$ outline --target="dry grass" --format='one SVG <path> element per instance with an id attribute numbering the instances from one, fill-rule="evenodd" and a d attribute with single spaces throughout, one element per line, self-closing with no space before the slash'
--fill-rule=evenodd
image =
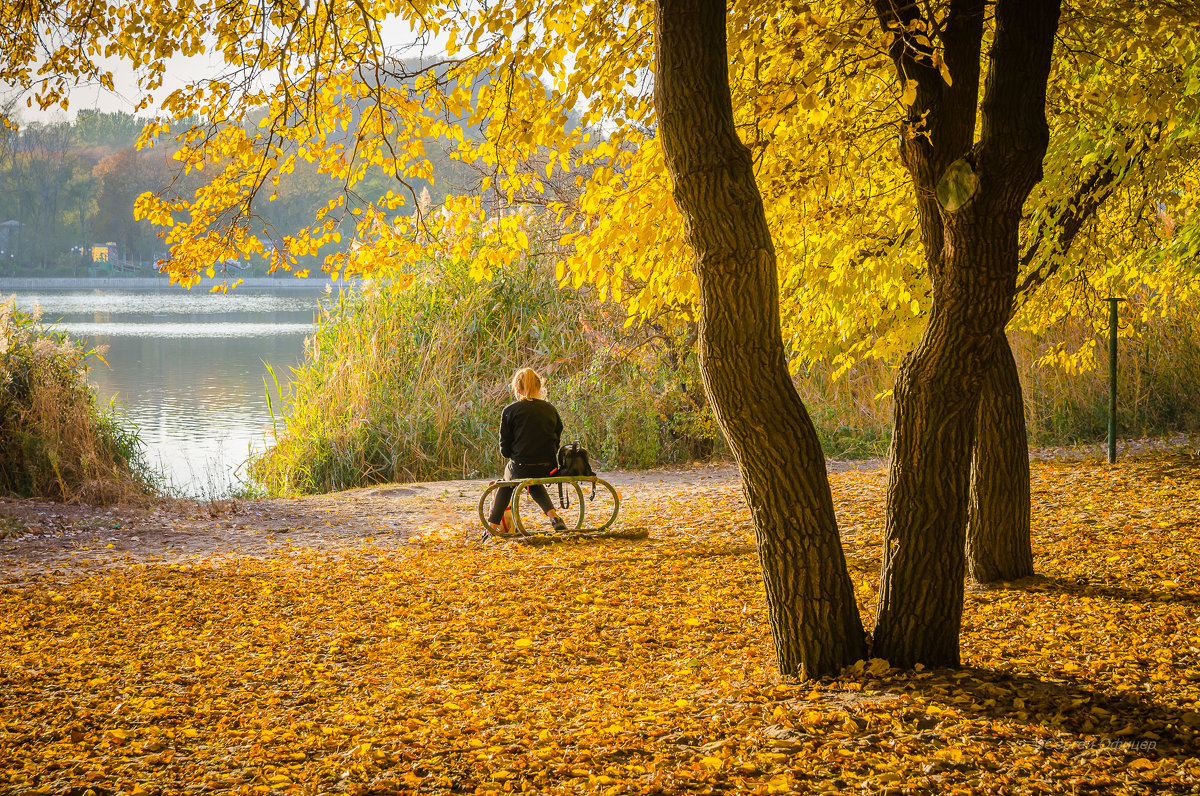
<path id="1" fill-rule="evenodd" d="M 532 366 L 547 376 L 548 398 L 557 406 L 565 425 L 564 439 L 579 439 L 605 467 L 637 468 L 691 460 L 718 447 L 719 434 L 703 402 L 694 358 L 680 357 L 669 340 L 648 338 L 648 330 L 624 330 L 624 313 L 579 291 L 561 289 L 549 268 L 533 260 L 499 273 L 488 283 L 475 282 L 464 263 L 431 262 L 413 285 L 399 292 L 380 282 L 363 292 L 342 296 L 323 309 L 301 365 L 286 388 L 291 400 L 286 417 L 277 425 L 275 446 L 251 462 L 251 477 L 276 494 L 323 492 L 378 482 L 428 480 L 496 475 L 502 463 L 496 441 L 500 409 L 512 399 L 507 383 L 517 367 Z"/>
<path id="2" fill-rule="evenodd" d="M 1200 406 L 1193 397 L 1200 393 L 1200 306 L 1181 306 L 1170 317 L 1140 321 L 1141 301 L 1135 297 L 1121 309 L 1122 324 L 1118 350 L 1118 415 L 1120 436 L 1140 438 L 1200 430 Z M 1021 367 L 1032 444 L 1064 444 L 1099 441 L 1107 434 L 1109 389 L 1107 333 L 1082 324 L 1065 324 L 1043 335 L 1013 335 L 1014 349 Z M 1061 346 L 1067 351 L 1090 350 L 1094 353 L 1092 367 L 1076 372 L 1036 365 L 1036 360 Z"/>
<path id="3" fill-rule="evenodd" d="M 86 379 L 88 358 L 99 353 L 42 326 L 36 314 L 31 316 L 17 311 L 12 298 L 0 305 L 0 492 L 10 495 L 106 505 L 146 501 L 154 490 L 152 477 L 141 458 L 141 443 L 135 432 L 108 408 L 99 407 Z"/>
<path id="4" fill-rule="evenodd" d="M 431 480 L 496 475 L 501 465 L 495 442 L 497 415 L 509 398 L 507 378 L 517 367 L 530 365 L 549 375 L 550 397 L 565 418 L 567 439 L 581 439 L 604 468 L 638 469 L 707 458 L 725 448 L 703 395 L 693 345 L 676 334 L 656 328 L 625 329 L 623 313 L 580 292 L 562 289 L 535 257 L 481 285 L 468 275 L 466 264 L 430 263 L 410 289 L 392 292 L 385 283 L 368 293 L 342 297 L 324 309 L 302 364 L 290 382 L 291 405 L 277 429 L 276 445 L 252 463 L 251 476 L 275 494 L 322 492 L 386 481 Z M 1009 335 L 1022 371 L 1031 444 L 1054 445 L 1099 442 L 1108 431 L 1106 341 L 1091 327 L 1076 324 L 1038 336 L 1016 333 Z M 1182 308 L 1171 318 L 1147 321 L 1127 330 L 1121 346 L 1121 436 L 1150 437 L 1200 430 L 1200 407 L 1189 397 L 1200 392 L 1200 307 Z M 863 362 L 835 381 L 827 364 L 802 365 L 795 379 L 828 456 L 841 458 L 885 456 L 891 441 L 893 363 Z M 1090 347 L 1098 352 L 1092 368 L 1075 373 L 1036 363 L 1049 351 Z M 1125 317 L 1138 317 L 1141 307 L 1135 299 L 1123 311 Z"/>
<path id="5" fill-rule="evenodd" d="M 1149 438 L 1200 432 L 1200 404 L 1193 399 L 1200 391 L 1200 306 L 1179 306 L 1170 317 L 1141 320 L 1142 304 L 1136 297 L 1121 308 L 1122 322 L 1118 351 L 1118 433 L 1121 438 Z M 1108 339 L 1106 329 L 1072 321 L 1038 335 L 1014 332 L 1008 335 L 1021 373 L 1030 445 L 1070 445 L 1102 441 L 1107 436 L 1109 403 Z M 891 437 L 892 405 L 890 394 L 895 375 L 895 366 L 877 361 L 860 363 L 836 382 L 829 378 L 830 367 L 819 363 L 797 377 L 797 385 L 829 456 L 854 458 L 886 454 Z M 1082 357 L 1083 368 L 1073 371 L 1040 362 L 1048 353 L 1061 349 L 1068 352 L 1092 351 L 1092 358 Z"/>

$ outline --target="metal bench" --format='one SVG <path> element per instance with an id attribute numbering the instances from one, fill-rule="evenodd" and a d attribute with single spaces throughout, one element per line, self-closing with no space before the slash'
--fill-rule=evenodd
<path id="1" fill-rule="evenodd" d="M 478 513 L 481 524 L 486 532 L 510 538 L 553 535 L 558 536 L 567 536 L 601 534 L 607 532 L 616 521 L 620 505 L 620 495 L 610 483 L 596 476 L 562 476 L 492 481 L 483 492 L 478 505 Z M 528 487 L 541 484 L 570 484 L 576 492 L 579 515 L 573 528 L 565 517 L 563 521 L 569 523 L 566 531 L 548 531 L 544 533 L 533 533 L 526 529 L 520 515 L 521 499 Z M 489 496 L 504 485 L 514 487 L 511 507 L 514 532 L 506 534 L 493 531 L 488 523 L 485 508 Z M 581 484 L 590 484 L 607 490 L 612 499 L 611 514 L 603 524 L 594 528 L 585 528 L 586 504 Z"/>

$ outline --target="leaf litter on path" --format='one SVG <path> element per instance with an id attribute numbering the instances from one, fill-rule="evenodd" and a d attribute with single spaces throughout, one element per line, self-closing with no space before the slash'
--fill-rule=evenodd
<path id="1" fill-rule="evenodd" d="M 626 490 L 621 523 L 651 527 L 650 539 L 590 541 L 542 547 L 477 543 L 471 517 L 422 529 L 419 539 L 381 540 L 337 549 L 285 544 L 271 554 L 169 564 L 129 562 L 64 578 L 27 578 L 0 588 L 0 793 L 342 793 L 1060 793 L 1188 793 L 1200 790 L 1200 580 L 1200 467 L 1192 456 L 1156 454 L 1110 466 L 1089 461 L 1034 463 L 1036 578 L 967 590 L 962 641 L 964 670 L 897 671 L 874 659 L 821 682 L 789 682 L 776 676 L 752 532 L 738 484 L 720 478 L 672 493 Z M 864 619 L 874 608 L 885 473 L 878 467 L 830 474 L 844 540 Z"/>

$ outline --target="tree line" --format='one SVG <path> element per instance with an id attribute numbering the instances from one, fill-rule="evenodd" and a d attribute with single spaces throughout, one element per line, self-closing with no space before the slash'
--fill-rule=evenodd
<path id="1" fill-rule="evenodd" d="M 135 214 L 138 196 L 150 192 L 175 199 L 203 184 L 196 174 L 181 174 L 176 156 L 180 148 L 171 135 L 160 132 L 149 146 L 138 147 L 138 138 L 152 118 L 121 111 L 109 112 L 85 108 L 70 121 L 36 122 L 0 129 L 0 275 L 80 277 L 99 267 L 106 274 L 115 268 L 152 275 L 169 253 L 160 228 Z M 317 164 L 304 163 L 278 183 L 271 197 L 258 197 L 252 212 L 266 229 L 285 230 L 303 226 L 316 209 L 338 193 L 339 185 L 321 172 Z M 470 170 L 457 170 L 443 157 L 437 159 L 428 179 L 415 181 L 415 192 L 425 191 L 430 202 L 441 200 L 454 184 L 470 179 Z M 269 259 L 242 254 L 227 261 L 225 271 L 251 275 L 266 275 Z M 327 249 L 296 257 L 295 266 L 318 268 Z M 111 249 L 109 263 L 94 261 L 95 246 Z M 366 190 L 382 190 L 383 179 L 378 174 L 366 180 Z M 189 118 L 175 123 L 184 130 L 199 120 Z"/>
<path id="2" fill-rule="evenodd" d="M 0 138 L 0 220 L 5 226 L 0 235 L 0 261 L 6 275 L 83 275 L 91 261 L 92 245 L 115 242 L 128 260 L 150 261 L 161 255 L 164 250 L 153 229 L 133 218 L 132 202 L 136 194 L 169 179 L 169 166 L 161 151 L 138 152 L 133 145 L 144 121 L 130 114 L 81 111 L 73 122 L 31 123 L 14 130 L 6 128 Z"/>

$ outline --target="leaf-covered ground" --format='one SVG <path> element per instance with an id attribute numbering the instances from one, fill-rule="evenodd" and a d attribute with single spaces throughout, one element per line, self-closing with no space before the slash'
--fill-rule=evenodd
<path id="1" fill-rule="evenodd" d="M 1033 468 L 1038 578 L 994 588 L 968 588 L 963 639 L 965 670 L 900 672 L 872 660 L 834 680 L 789 684 L 776 676 L 747 512 L 734 483 L 643 499 L 628 491 L 622 524 L 649 526 L 650 539 L 535 546 L 475 542 L 469 516 L 401 542 L 366 542 L 336 550 L 284 544 L 270 555 L 192 564 L 127 563 L 68 577 L 25 577 L 0 588 L 0 792 L 7 793 L 551 793 L 860 792 L 1200 793 L 1200 461 L 1185 454 L 1157 454 L 1109 466 L 1094 462 L 1042 463 Z M 871 469 L 831 475 L 848 554 L 865 618 L 873 612 L 885 474 Z"/>

